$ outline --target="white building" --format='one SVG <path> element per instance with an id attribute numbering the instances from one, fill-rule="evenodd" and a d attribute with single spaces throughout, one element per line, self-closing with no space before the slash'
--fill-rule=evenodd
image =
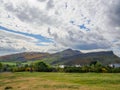
<path id="1" fill-rule="evenodd" d="M 59 68 L 65 68 L 65 65 L 59 65 Z"/>
<path id="2" fill-rule="evenodd" d="M 120 67 L 120 64 L 110 64 L 109 66 L 111 67 L 118 68 Z"/>
<path id="3" fill-rule="evenodd" d="M 75 67 L 81 67 L 81 65 L 75 65 Z"/>

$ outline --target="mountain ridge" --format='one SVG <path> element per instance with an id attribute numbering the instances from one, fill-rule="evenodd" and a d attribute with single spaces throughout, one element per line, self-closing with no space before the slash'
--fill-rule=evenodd
<path id="1" fill-rule="evenodd" d="M 77 64 L 88 64 L 93 61 L 99 61 L 104 64 L 119 63 L 120 63 L 120 58 L 117 56 L 111 51 L 106 51 L 96 52 L 82 53 L 81 51 L 69 49 L 65 49 L 67 50 L 63 50 L 63 51 L 51 54 L 50 53 L 34 52 L 26 52 L 20 53 L 9 55 L 4 56 L 0 56 L 0 61 L 5 62 L 19 62 L 17 61 L 22 62 L 33 61 L 40 60 L 46 62 L 46 63 L 54 65 L 59 64 L 64 64 L 68 65 Z"/>

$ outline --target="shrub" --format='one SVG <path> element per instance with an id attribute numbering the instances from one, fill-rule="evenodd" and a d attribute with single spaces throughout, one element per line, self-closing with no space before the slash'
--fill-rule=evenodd
<path id="1" fill-rule="evenodd" d="M 107 71 L 107 69 L 105 68 L 101 68 L 101 72 L 104 73 L 108 72 Z"/>
<path id="2" fill-rule="evenodd" d="M 6 89 L 4 90 L 7 90 L 14 89 L 10 86 L 8 86 L 4 88 Z"/>

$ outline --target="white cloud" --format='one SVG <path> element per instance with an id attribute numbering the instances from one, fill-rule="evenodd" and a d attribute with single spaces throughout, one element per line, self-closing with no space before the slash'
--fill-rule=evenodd
<path id="1" fill-rule="evenodd" d="M 37 42 L 38 44 L 42 44 L 44 46 L 37 45 L 35 40 L 35 36 L 33 42 L 28 42 L 30 41 L 25 40 L 25 38 L 16 38 L 16 35 L 14 38 L 9 35 L 8 36 L 13 39 L 9 39 L 8 41 L 15 42 L 21 42 L 25 44 L 23 45 L 20 44 L 16 46 L 12 42 L 13 49 L 17 47 L 21 50 L 24 47 L 22 46 L 27 47 L 27 50 L 31 50 L 52 51 L 58 51 L 62 49 L 69 48 L 84 50 L 102 49 L 106 50 L 110 49 L 117 53 L 118 56 L 119 54 L 119 45 L 115 43 L 120 43 L 120 35 L 119 37 L 120 31 L 120 21 L 119 17 L 120 15 L 120 11 L 119 0 L 114 1 L 114 0 L 84 0 L 54 0 L 14 0 L 16 1 L 10 0 L 0 0 L 1 4 L 0 11 L 0 25 L 13 30 L 30 34 L 39 35 L 41 35 L 47 38 L 52 38 L 54 42 L 47 42 L 49 43 L 43 42 Z M 6 45 L 10 45 L 7 42 Z M 7 40 L 5 39 L 0 39 L 3 40 Z M 28 36 L 23 36 L 26 37 Z M 28 45 L 31 44 L 30 46 Z"/>

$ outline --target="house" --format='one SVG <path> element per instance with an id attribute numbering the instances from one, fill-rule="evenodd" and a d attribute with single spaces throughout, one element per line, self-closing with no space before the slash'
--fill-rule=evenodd
<path id="1" fill-rule="evenodd" d="M 81 65 L 75 65 L 75 67 L 81 67 Z"/>
<path id="2" fill-rule="evenodd" d="M 65 68 L 65 65 L 59 65 L 59 68 Z"/>
<path id="3" fill-rule="evenodd" d="M 108 66 L 115 68 L 120 68 L 120 64 L 111 64 Z"/>

